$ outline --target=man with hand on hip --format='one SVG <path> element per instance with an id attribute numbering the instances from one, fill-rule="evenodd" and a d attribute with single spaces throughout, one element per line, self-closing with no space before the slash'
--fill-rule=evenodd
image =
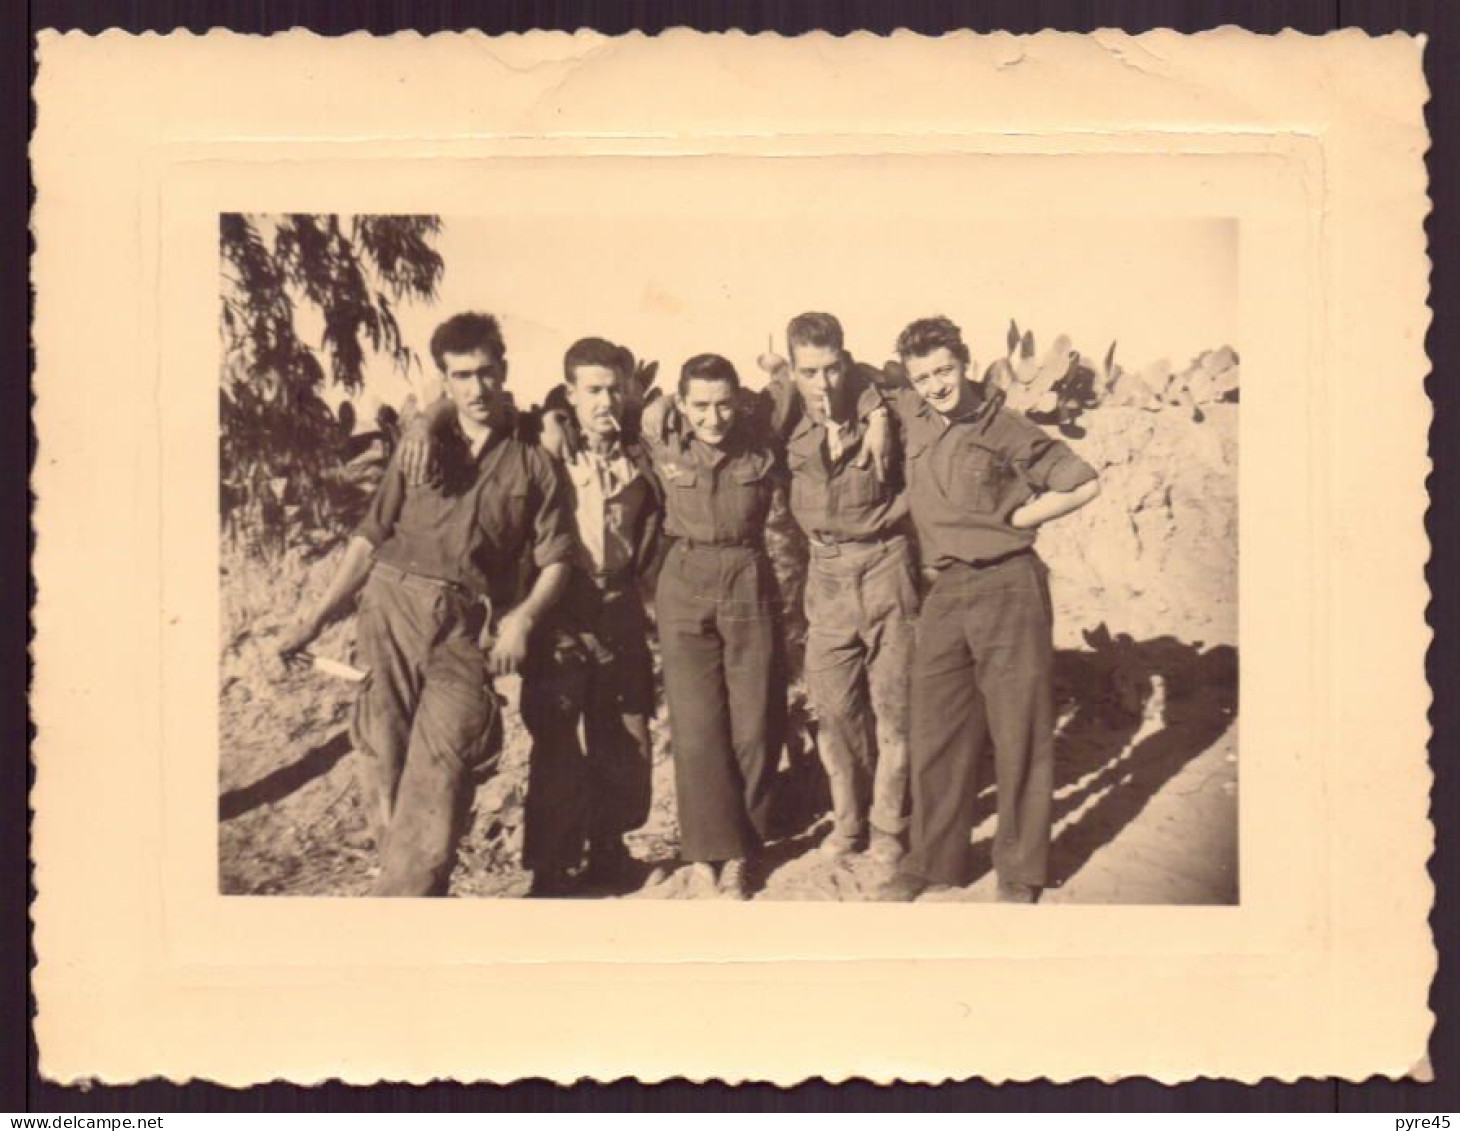
<path id="1" fill-rule="evenodd" d="M 911 900 L 929 888 L 970 883 L 972 829 L 982 755 L 992 746 L 998 800 L 993 856 L 1001 902 L 1033 903 L 1046 883 L 1053 787 L 1052 609 L 1046 568 L 1033 549 L 1038 527 L 1088 504 L 1100 492 L 1096 472 L 1065 445 L 1022 416 L 1003 408 L 1002 397 L 969 379 L 969 353 L 958 327 L 945 317 L 919 319 L 902 330 L 896 349 L 909 383 L 893 395 L 905 436 L 908 499 L 924 563 L 936 573 L 919 618 L 912 675 L 911 778 L 911 849 L 882 893 L 886 899 Z"/>

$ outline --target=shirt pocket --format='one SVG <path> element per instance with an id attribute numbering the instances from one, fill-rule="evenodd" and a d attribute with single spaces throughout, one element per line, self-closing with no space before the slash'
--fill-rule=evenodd
<path id="1" fill-rule="evenodd" d="M 726 532 L 730 537 L 749 538 L 760 532 L 768 515 L 773 487 L 771 475 L 774 461 L 768 456 L 758 454 L 737 461 L 722 475 L 721 488 L 724 519 L 733 528 Z"/>
<path id="2" fill-rule="evenodd" d="M 928 456 L 930 445 L 926 438 L 911 435 L 907 440 L 904 452 L 903 477 L 906 486 L 910 491 L 926 481 L 929 463 Z"/>
<path id="3" fill-rule="evenodd" d="M 799 518 L 824 509 L 824 486 L 812 468 L 810 459 L 806 454 L 792 450 L 787 451 L 787 465 L 790 476 L 790 502 L 793 511 Z"/>
<path id="4" fill-rule="evenodd" d="M 1007 522 L 1009 515 L 1031 496 L 1031 492 L 1008 456 L 973 439 L 963 439 L 953 459 L 953 480 L 949 495 L 973 513 L 993 517 L 1000 522 Z"/>
<path id="5" fill-rule="evenodd" d="M 515 485 L 504 490 L 483 492 L 482 504 L 478 509 L 478 525 L 484 541 L 500 552 L 522 544 L 526 538 L 529 522 L 529 501 L 526 485 Z"/>
<path id="6" fill-rule="evenodd" d="M 705 474 L 692 467 L 680 465 L 663 471 L 668 516 L 682 528 L 685 535 L 692 538 L 708 539 L 710 519 L 708 497 L 708 482 Z"/>
<path id="7" fill-rule="evenodd" d="M 839 502 L 847 508 L 864 508 L 880 503 L 883 499 L 886 489 L 878 479 L 870 460 L 867 467 L 858 467 L 855 461 L 860 455 L 845 465 L 838 474 Z"/>

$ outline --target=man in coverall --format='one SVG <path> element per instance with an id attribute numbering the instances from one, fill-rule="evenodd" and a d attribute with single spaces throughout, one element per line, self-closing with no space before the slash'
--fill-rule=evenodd
<path id="1" fill-rule="evenodd" d="M 652 400 L 643 412 L 642 432 L 666 496 L 665 531 L 673 540 L 657 582 L 656 607 L 671 728 L 682 858 L 692 863 L 700 886 L 715 886 L 728 898 L 748 899 L 752 883 L 747 867 L 769 830 L 772 784 L 784 733 L 787 684 L 777 582 L 762 539 L 775 494 L 784 490 L 785 472 L 772 445 L 746 418 L 738 373 L 725 357 L 702 353 L 683 364 L 676 397 Z"/>
<path id="2" fill-rule="evenodd" d="M 357 635 L 369 679 L 355 707 L 355 748 L 373 761 L 381 868 L 373 895 L 420 896 L 444 894 L 476 785 L 494 762 L 500 718 L 491 676 L 516 670 L 527 654 L 529 639 L 567 581 L 575 542 L 560 473 L 547 454 L 515 438 L 506 385 L 506 349 L 495 317 L 465 312 L 446 320 L 432 335 L 431 352 L 456 415 L 436 454 L 440 474 L 435 482 L 408 486 L 397 452 L 326 593 L 277 646 L 282 658 L 294 660 L 362 588 Z M 537 576 L 524 596 L 521 562 L 529 556 Z"/>

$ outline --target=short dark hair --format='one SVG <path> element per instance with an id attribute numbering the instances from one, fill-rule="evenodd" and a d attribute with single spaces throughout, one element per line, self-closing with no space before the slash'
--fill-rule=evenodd
<path id="1" fill-rule="evenodd" d="M 621 383 L 630 376 L 633 362 L 632 355 L 627 348 L 598 337 L 587 337 L 574 342 L 565 353 L 563 364 L 565 380 L 570 384 L 576 383 L 575 369 L 580 366 L 600 366 L 614 370 Z"/>
<path id="2" fill-rule="evenodd" d="M 681 397 L 686 395 L 690 380 L 722 381 L 729 384 L 737 390 L 740 386 L 739 376 L 732 363 L 721 355 L 707 353 L 694 356 L 683 364 L 678 383 L 678 392 Z"/>
<path id="3" fill-rule="evenodd" d="M 786 333 L 789 358 L 794 365 L 794 351 L 797 346 L 814 346 L 834 349 L 840 351 L 844 348 L 844 332 L 839 320 L 831 314 L 818 312 L 807 312 L 794 317 L 788 325 Z"/>
<path id="4" fill-rule="evenodd" d="M 970 355 L 959 327 L 948 318 L 940 315 L 914 321 L 904 328 L 897 339 L 896 351 L 901 359 L 925 356 L 940 348 L 947 348 L 964 366 L 969 363 Z"/>
<path id="5" fill-rule="evenodd" d="M 498 362 L 506 362 L 506 348 L 498 321 L 493 315 L 475 312 L 464 312 L 455 315 L 440 324 L 431 337 L 430 352 L 439 370 L 445 371 L 444 355 L 448 353 L 467 353 L 477 349 L 484 349 L 493 353 Z"/>

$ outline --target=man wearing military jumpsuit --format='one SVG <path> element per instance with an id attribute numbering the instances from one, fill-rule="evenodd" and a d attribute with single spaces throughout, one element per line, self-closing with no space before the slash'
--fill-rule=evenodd
<path id="1" fill-rule="evenodd" d="M 277 650 L 286 661 L 296 657 L 363 587 L 357 630 L 359 652 L 371 675 L 356 705 L 354 734 L 357 750 L 372 759 L 381 869 L 372 894 L 386 896 L 444 895 L 475 785 L 495 760 L 494 737 L 500 726 L 491 676 L 514 670 L 524 661 L 529 639 L 567 580 L 574 543 L 559 472 L 541 450 L 516 440 L 505 394 L 506 352 L 497 322 L 489 315 L 466 313 L 449 318 L 434 333 L 430 346 L 456 417 L 437 449 L 438 482 L 408 485 L 398 452 L 321 601 L 283 639 Z M 523 597 L 521 564 L 528 555 L 538 575 Z"/>
<path id="2" fill-rule="evenodd" d="M 534 895 L 563 895 L 587 888 L 621 889 L 630 879 L 630 859 L 622 836 L 645 822 L 651 802 L 651 747 L 649 722 L 654 710 L 654 686 L 643 592 L 653 584 L 660 542 L 662 491 L 632 422 L 625 419 L 633 360 L 628 351 L 598 337 L 577 341 L 565 353 L 563 399 L 570 410 L 545 412 L 542 444 L 564 467 L 576 532 L 572 572 L 565 592 L 529 651 L 523 670 L 522 717 L 533 738 L 524 824 L 524 865 L 534 872 Z M 581 875 L 572 872 L 587 851 L 588 867 Z"/>
<path id="3" fill-rule="evenodd" d="M 737 370 L 722 356 L 703 353 L 684 363 L 675 398 L 659 397 L 645 408 L 641 430 L 666 495 L 665 531 L 673 540 L 657 582 L 656 607 L 671 728 L 682 858 L 692 863 L 701 883 L 713 883 L 729 898 L 747 899 L 752 884 L 746 868 L 769 830 L 771 787 L 784 734 L 787 682 L 775 576 L 763 543 L 764 527 L 776 493 L 784 490 L 784 470 L 771 445 L 748 424 Z"/>
<path id="4" fill-rule="evenodd" d="M 882 895 L 908 901 L 931 887 L 967 885 L 971 879 L 971 833 L 983 753 L 992 744 L 997 795 L 997 828 L 992 851 L 1001 902 L 1033 903 L 1047 880 L 1053 784 L 1052 615 L 1047 570 L 1033 550 L 1037 527 L 1087 504 L 1100 490 L 1095 471 L 1068 448 L 967 378 L 969 354 L 958 327 L 944 317 L 917 320 L 904 329 L 896 345 L 911 387 L 897 390 L 893 398 L 904 429 L 909 502 L 925 563 L 936 572 L 918 623 L 912 679 L 911 782 L 912 804 L 911 849 Z"/>
<path id="5" fill-rule="evenodd" d="M 805 600 L 808 629 L 804 663 L 808 695 L 818 722 L 817 746 L 830 783 L 835 826 L 821 848 L 831 858 L 868 847 L 873 857 L 888 863 L 901 856 L 908 812 L 908 677 L 918 599 L 912 552 L 906 530 L 907 506 L 895 467 L 891 478 L 871 461 L 860 459 L 866 439 L 863 409 L 882 404 L 864 370 L 846 354 L 841 324 L 830 314 L 804 313 L 791 321 L 786 332 L 791 374 L 805 409 L 786 442 L 792 514 L 808 538 L 810 555 Z"/>

